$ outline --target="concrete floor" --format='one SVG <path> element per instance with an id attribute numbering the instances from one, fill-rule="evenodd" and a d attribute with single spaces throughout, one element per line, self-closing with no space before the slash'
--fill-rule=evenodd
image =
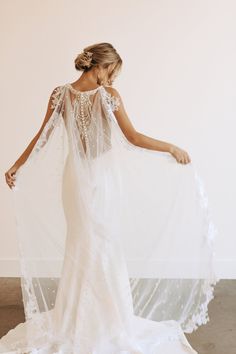
<path id="1" fill-rule="evenodd" d="M 24 322 L 25 318 L 23 309 L 22 296 L 20 284 L 20 278 L 0 278 L 0 337 L 7 333 L 10 329 L 14 328 L 19 322 Z"/>
<path id="2" fill-rule="evenodd" d="M 205 325 L 199 327 L 198 330 L 190 334 L 186 334 L 186 336 L 193 347 L 196 350 L 201 354 L 236 354 L 236 280 L 220 280 L 215 288 L 214 298 L 209 305 L 209 315 L 210 321 Z"/>
<path id="3" fill-rule="evenodd" d="M 211 302 L 209 306 L 209 313 L 210 321 L 205 325 L 198 328 L 198 330 L 190 334 L 185 334 L 193 348 L 200 354 L 236 354 L 236 280 L 221 280 L 217 285 L 215 289 L 215 297 Z M 0 278 L 0 338 L 19 323 L 24 321 L 24 314 L 22 301 L 22 297 L 19 278 Z"/>

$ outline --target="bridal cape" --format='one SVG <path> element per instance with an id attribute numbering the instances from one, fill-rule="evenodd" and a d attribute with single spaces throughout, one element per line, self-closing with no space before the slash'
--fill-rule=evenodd
<path id="1" fill-rule="evenodd" d="M 197 353 L 191 347 L 183 332 L 189 333 L 208 321 L 208 303 L 213 297 L 214 286 L 217 281 L 214 271 L 213 263 L 216 228 L 210 217 L 207 196 L 202 182 L 193 164 L 181 165 L 168 153 L 153 151 L 133 145 L 124 136 L 115 117 L 115 111 L 119 109 L 120 99 L 114 96 L 102 85 L 93 90 L 80 92 L 67 83 L 53 89 L 51 107 L 52 113 L 26 162 L 18 169 L 13 193 L 21 269 L 21 283 L 26 320 L 7 333 L 0 341 L 0 353 L 69 354 L 171 354 Z"/>

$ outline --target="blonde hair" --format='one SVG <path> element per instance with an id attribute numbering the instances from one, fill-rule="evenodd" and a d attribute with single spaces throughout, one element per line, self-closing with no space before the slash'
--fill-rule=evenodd
<path id="1" fill-rule="evenodd" d="M 111 81 L 121 68 L 122 60 L 120 56 L 117 52 L 115 48 L 109 43 L 104 42 L 88 46 L 84 48 L 82 53 L 78 54 L 74 61 L 76 70 L 83 71 L 89 71 L 93 67 L 98 65 L 104 68 L 109 68 L 108 75 L 108 80 Z"/>

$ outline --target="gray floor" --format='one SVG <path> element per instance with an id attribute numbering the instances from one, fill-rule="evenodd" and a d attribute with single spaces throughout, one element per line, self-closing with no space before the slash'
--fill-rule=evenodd
<path id="1" fill-rule="evenodd" d="M 217 285 L 215 289 L 215 297 L 211 302 L 209 306 L 209 314 L 210 320 L 207 324 L 202 326 L 196 331 L 190 334 L 186 334 L 186 336 L 193 347 L 199 354 L 236 354 L 236 280 L 221 280 Z M 20 285 L 20 280 L 17 278 L 0 278 L 0 337 L 2 336 L 19 323 L 24 321 L 24 315 Z"/>
<path id="2" fill-rule="evenodd" d="M 193 347 L 196 350 L 201 354 L 236 354 L 236 280 L 220 280 L 215 289 L 215 296 L 209 305 L 209 313 L 210 321 L 205 325 L 198 328 L 198 330 L 186 336 Z"/>

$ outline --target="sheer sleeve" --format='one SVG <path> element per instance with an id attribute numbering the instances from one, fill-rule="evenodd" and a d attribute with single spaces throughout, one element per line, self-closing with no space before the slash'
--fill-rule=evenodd
<path id="1" fill-rule="evenodd" d="M 59 86 L 55 88 L 54 88 L 50 96 L 48 103 L 47 111 L 41 129 L 42 130 L 38 140 L 37 141 L 35 145 L 35 151 L 39 151 L 47 142 L 51 134 L 59 120 L 59 116 L 64 113 L 64 102 L 62 99 L 63 86 Z"/>
<path id="2" fill-rule="evenodd" d="M 63 86 L 59 86 L 57 87 L 52 91 L 49 101 L 50 106 L 51 110 L 54 110 L 56 108 L 60 101 L 60 97 L 63 89 Z"/>
<path id="3" fill-rule="evenodd" d="M 106 100 L 110 108 L 113 112 L 116 111 L 118 111 L 121 104 L 121 99 L 118 93 L 114 88 L 109 87 L 107 88 L 106 89 Z"/>

